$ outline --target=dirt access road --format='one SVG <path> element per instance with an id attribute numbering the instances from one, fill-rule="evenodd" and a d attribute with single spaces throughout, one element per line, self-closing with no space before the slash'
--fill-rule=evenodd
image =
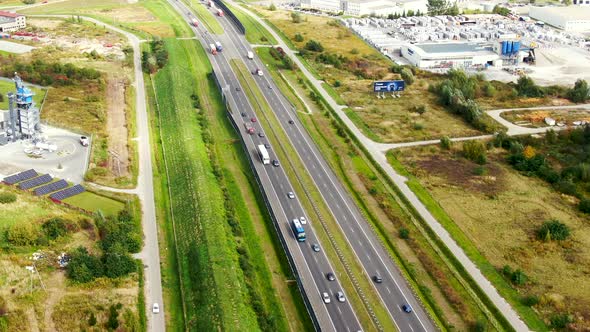
<path id="1" fill-rule="evenodd" d="M 127 144 L 128 130 L 126 120 L 126 109 L 125 94 L 127 86 L 125 78 L 110 76 L 107 79 L 107 127 L 109 150 L 109 162 L 108 164 L 110 171 L 118 177 L 127 176 L 129 172 L 129 152 Z"/>

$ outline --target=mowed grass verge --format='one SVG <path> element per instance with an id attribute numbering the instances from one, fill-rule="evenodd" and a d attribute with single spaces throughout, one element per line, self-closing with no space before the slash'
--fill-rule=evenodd
<path id="1" fill-rule="evenodd" d="M 248 304 L 246 287 L 243 274 L 239 266 L 235 240 L 231 233 L 226 216 L 223 193 L 215 176 L 203 137 L 197 111 L 193 106 L 191 95 L 196 92 L 195 87 L 202 83 L 197 78 L 199 72 L 206 72 L 207 66 L 193 55 L 204 53 L 194 40 L 178 40 L 170 39 L 165 41 L 169 56 L 169 64 L 155 75 L 154 79 L 156 100 L 159 107 L 159 127 L 169 194 L 170 214 L 173 234 L 171 239 L 168 234 L 169 250 L 175 250 L 180 290 L 184 301 L 185 319 L 184 326 L 177 326 L 170 320 L 168 326 L 175 330 L 193 329 L 204 330 L 234 329 L 239 330 L 258 330 L 256 315 Z"/>
<path id="2" fill-rule="evenodd" d="M 276 45 L 277 41 L 270 33 L 255 20 L 249 15 L 243 12 L 240 8 L 232 6 L 226 3 L 226 4 L 243 25 L 246 31 L 245 36 L 249 43 L 256 44 L 263 44 Z"/>
<path id="3" fill-rule="evenodd" d="M 224 30 L 220 23 L 217 20 L 213 11 L 203 3 L 197 0 L 185 0 L 193 12 L 196 16 L 199 23 L 204 25 L 210 33 L 219 35 L 224 33 Z"/>

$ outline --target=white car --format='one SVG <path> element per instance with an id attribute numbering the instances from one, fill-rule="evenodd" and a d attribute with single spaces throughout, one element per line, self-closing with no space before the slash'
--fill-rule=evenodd
<path id="1" fill-rule="evenodd" d="M 81 136 L 80 139 L 80 144 L 85 147 L 89 145 L 89 141 L 88 137 L 84 136 Z"/>
<path id="2" fill-rule="evenodd" d="M 155 314 L 158 314 L 160 311 L 159 305 L 158 303 L 154 303 L 152 308 L 152 312 Z"/>
<path id="3" fill-rule="evenodd" d="M 258 76 L 263 76 L 263 74 L 262 70 L 258 69 L 257 68 L 256 72 Z"/>
<path id="4" fill-rule="evenodd" d="M 322 295 L 323 300 L 326 304 L 331 302 L 329 295 L 327 292 L 323 292 Z"/>
<path id="5" fill-rule="evenodd" d="M 307 222 L 306 218 L 302 216 L 302 217 L 299 218 L 299 219 L 302 225 L 303 223 L 303 225 L 307 224 Z"/>
<path id="6" fill-rule="evenodd" d="M 339 291 L 336 293 L 338 301 L 341 302 L 345 302 L 345 298 L 343 292 Z"/>
<path id="7" fill-rule="evenodd" d="M 294 193 L 292 192 L 288 192 L 287 195 L 289 199 L 294 199 L 295 197 Z"/>

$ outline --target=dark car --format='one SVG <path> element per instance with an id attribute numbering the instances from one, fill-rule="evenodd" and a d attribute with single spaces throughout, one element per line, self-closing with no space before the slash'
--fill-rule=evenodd
<path id="1" fill-rule="evenodd" d="M 319 252 L 320 250 L 320 248 L 318 244 L 312 244 L 312 246 L 311 246 L 313 251 L 315 252 Z"/>
<path id="2" fill-rule="evenodd" d="M 278 160 L 273 160 L 272 163 L 273 166 L 278 167 L 280 165 Z"/>
<path id="3" fill-rule="evenodd" d="M 410 305 L 409 304 L 405 304 L 401 306 L 403 307 L 401 308 L 405 311 L 403 312 L 410 313 L 412 312 L 412 309 Z"/>
<path id="4" fill-rule="evenodd" d="M 246 117 L 246 113 L 242 112 L 241 115 L 242 117 Z"/>
<path id="5" fill-rule="evenodd" d="M 265 137 L 264 133 L 260 132 L 258 134 L 259 137 L 264 138 Z"/>
<path id="6" fill-rule="evenodd" d="M 294 124 L 294 121 L 290 119 L 288 122 L 290 124 Z"/>
<path id="7" fill-rule="evenodd" d="M 271 148 L 270 144 L 264 144 L 264 145 L 266 149 L 270 149 Z"/>
<path id="8" fill-rule="evenodd" d="M 373 279 L 375 283 L 382 283 L 382 281 L 383 281 L 381 276 L 378 274 L 377 274 L 373 276 Z"/>
<path id="9" fill-rule="evenodd" d="M 335 278 L 334 274 L 330 272 L 329 274 L 328 272 L 326 276 L 327 280 L 332 281 L 336 280 L 335 279 Z"/>

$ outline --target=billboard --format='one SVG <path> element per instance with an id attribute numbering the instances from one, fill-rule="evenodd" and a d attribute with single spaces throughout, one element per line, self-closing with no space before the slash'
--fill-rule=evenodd
<path id="1" fill-rule="evenodd" d="M 405 86 L 405 82 L 402 80 L 395 80 L 393 81 L 380 81 L 374 82 L 374 92 L 387 92 L 404 91 Z"/>

